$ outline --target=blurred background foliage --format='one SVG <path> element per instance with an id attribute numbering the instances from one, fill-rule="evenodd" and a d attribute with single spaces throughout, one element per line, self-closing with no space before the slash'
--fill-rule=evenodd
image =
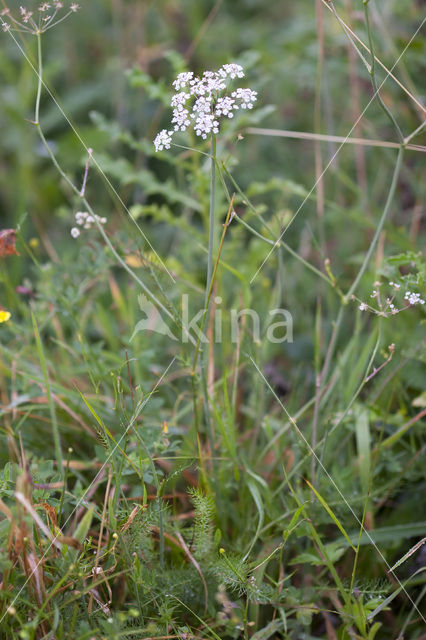
<path id="1" fill-rule="evenodd" d="M 201 309 L 204 296 L 210 171 L 205 156 L 178 147 L 155 155 L 152 139 L 170 120 L 171 83 L 179 71 L 189 69 L 197 73 L 234 61 L 244 65 L 246 85 L 259 92 L 257 109 L 226 123 L 217 151 L 246 195 L 236 194 L 236 213 L 266 237 L 275 239 L 296 214 L 283 239 L 294 252 L 326 275 L 326 260 L 340 290 L 349 289 L 371 240 L 386 199 L 396 158 L 396 149 L 296 139 L 249 132 L 254 127 L 396 142 L 395 133 L 374 98 L 369 76 L 332 13 L 322 3 L 248 0 L 89 0 L 71 18 L 43 36 L 45 90 L 41 102 L 41 126 L 63 169 L 80 186 L 90 146 L 103 175 L 92 164 L 86 193 L 97 214 L 108 218 L 105 229 L 118 251 L 141 278 L 178 309 L 181 294 L 190 292 L 192 309 Z M 51 427 L 29 305 L 34 309 L 54 390 L 63 403 L 55 408 L 64 449 L 72 446 L 77 459 L 103 461 L 108 455 L 81 392 L 118 437 L 134 410 L 135 397 L 148 394 L 177 350 L 164 336 L 141 332 L 130 340 L 141 313 L 137 297 L 139 291 L 94 230 L 72 240 L 70 232 L 79 203 L 61 179 L 41 145 L 34 126 L 36 39 L 2 33 L 0 64 L 0 202 L 1 228 L 17 228 L 19 254 L 0 262 L 0 306 L 12 312 L 13 321 L 0 326 L 2 406 L 15 408 L 11 418 L 7 410 L 0 460 L 5 465 L 11 454 L 10 428 L 36 462 L 46 457 Z M 301 500 L 311 497 L 299 474 L 310 474 L 311 462 L 304 445 L 285 425 L 287 418 L 248 360 L 253 357 L 292 416 L 311 400 L 341 302 L 337 292 L 288 252 L 274 252 L 251 283 L 271 247 L 233 221 L 227 232 L 215 293 L 222 297 L 225 322 L 232 307 L 257 309 L 265 326 L 270 308 L 289 308 L 294 318 L 294 342 L 283 345 L 255 344 L 246 330 L 239 350 L 229 340 L 215 346 L 216 386 L 214 405 L 218 462 L 210 488 L 218 501 L 216 523 L 229 546 L 239 550 L 255 538 L 257 558 L 264 557 L 281 533 L 281 517 L 295 508 L 282 475 L 282 464 L 294 471 Z M 424 309 L 412 308 L 388 319 L 358 312 L 358 303 L 350 301 L 331 366 L 330 391 L 320 410 L 318 439 L 324 438 L 321 459 L 360 517 L 370 490 L 369 528 L 408 526 L 377 538 L 389 563 L 420 536 L 415 522 L 424 520 L 425 477 L 420 455 L 426 445 L 420 422 L 385 448 L 380 445 L 425 407 Z M 367 303 L 378 278 L 424 294 L 424 153 L 407 149 L 388 223 L 356 295 Z M 419 102 L 425 92 L 425 41 L 420 32 L 406 47 L 421 22 L 425 4 L 420 0 L 372 0 L 370 4 L 376 54 Z M 145 445 L 151 454 L 195 460 L 199 454 L 194 428 L 190 383 L 191 348 L 179 350 L 177 364 L 144 410 Z M 380 92 L 406 136 L 419 126 L 424 115 L 418 105 L 389 77 Z M 339 0 L 334 4 L 342 19 L 367 43 L 361 0 Z M 350 532 L 357 529 L 334 487 L 319 473 L 319 488 Z M 390 363 L 357 396 L 368 362 L 380 367 L 392 342 L 397 347 Z M 365 581 L 379 579 L 371 546 L 363 554 L 359 572 Z M 316 594 L 298 581 L 288 591 L 289 603 L 315 601 Z M 297 565 L 309 561 L 299 555 L 308 549 L 306 526 L 286 559 Z M 309 507 L 318 527 L 328 536 L 331 526 L 319 504 Z M 141 495 L 140 482 L 130 467 L 125 470 L 128 497 Z M 258 494 L 247 484 L 247 468 L 263 501 L 262 532 L 256 533 Z M 216 203 L 221 230 L 228 204 L 218 181 Z M 75 472 L 74 499 L 64 503 L 70 511 L 87 479 L 81 470 Z M 298 612 L 291 635 L 311 626 L 311 613 Z M 297 423 L 311 442 L 312 403 Z M 405 607 L 400 603 L 385 622 L 384 639 Z M 316 184 L 319 161 L 323 171 L 323 205 Z M 181 145 L 209 149 L 185 134 Z M 247 206 L 248 197 L 267 223 L 268 229 Z M 152 246 L 177 280 L 171 282 Z M 152 470 L 146 470 L 143 481 L 153 486 Z M 375 459 L 365 468 L 365 446 Z M 342 559 L 340 570 L 350 576 L 350 565 Z M 160 430 L 166 420 L 171 438 Z M 147 453 L 136 446 L 134 458 Z M 319 638 L 320 622 L 311 627 Z M 379 84 L 386 76 L 377 68 Z M 166 465 L 159 474 L 173 470 Z"/>

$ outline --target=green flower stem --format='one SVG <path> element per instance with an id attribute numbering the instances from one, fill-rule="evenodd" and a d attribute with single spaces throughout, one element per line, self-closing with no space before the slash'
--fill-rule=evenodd
<path id="1" fill-rule="evenodd" d="M 345 24 L 338 14 L 334 6 L 333 2 L 330 2 L 329 5 L 334 15 L 342 28 L 350 43 L 360 58 L 370 74 L 371 66 L 366 59 L 357 45 L 350 32 L 347 28 Z"/>
<path id="2" fill-rule="evenodd" d="M 426 126 L 426 120 L 425 120 L 409 135 L 404 140 L 406 146 L 414 137 L 415 137 L 421 133 Z"/>
<path id="3" fill-rule="evenodd" d="M 401 145 L 405 144 L 402 132 L 396 120 L 391 112 L 383 101 L 379 92 L 379 87 L 378 89 L 375 73 L 375 61 L 374 48 L 369 17 L 368 0 L 364 0 L 364 11 L 369 43 L 371 58 L 371 62 L 369 74 L 370 74 L 374 92 L 374 96 L 377 97 L 379 104 L 393 125 L 397 133 L 398 138 Z"/>
<path id="4" fill-rule="evenodd" d="M 216 156 L 216 135 L 212 133 L 211 140 L 211 150 L 210 173 L 210 195 L 209 218 L 209 230 L 208 251 L 207 274 L 205 296 L 205 309 L 208 305 L 208 298 L 212 275 L 213 267 L 214 234 L 215 228 L 214 208 L 215 202 Z"/>
<path id="5" fill-rule="evenodd" d="M 404 148 L 402 145 L 398 152 L 396 164 L 394 170 L 390 187 L 384 209 L 375 233 L 360 269 L 353 283 L 345 296 L 345 303 L 347 304 L 350 300 L 352 295 L 356 289 L 367 267 L 373 252 L 377 244 L 380 235 L 389 212 L 396 189 L 401 169 L 404 152 Z"/>
<path id="6" fill-rule="evenodd" d="M 202 320 L 201 333 L 208 317 L 209 304 L 212 290 L 214 276 L 213 273 L 213 260 L 215 229 L 215 218 L 214 214 L 215 196 L 216 166 L 216 135 L 212 132 L 211 139 L 210 173 L 209 225 L 208 228 L 208 253 L 206 282 L 204 304 L 204 311 Z M 214 444 L 213 429 L 211 419 L 208 392 L 208 384 L 207 380 L 209 365 L 209 345 L 207 344 L 203 351 L 202 365 L 200 373 L 205 417 L 208 429 L 208 435 L 210 443 L 212 453 L 214 449 Z M 194 381 L 196 366 L 200 350 L 201 332 L 200 334 L 195 349 L 192 376 Z M 197 434 L 199 429 L 197 408 L 196 403 L 195 387 L 193 383 L 192 387 L 194 404 L 194 417 Z"/>
<path id="7" fill-rule="evenodd" d="M 206 295 L 206 301 L 203 315 L 201 321 L 200 332 L 199 334 L 193 361 L 192 372 L 195 373 L 195 371 L 200 351 L 201 336 L 206 322 L 208 309 L 213 289 L 214 282 L 219 263 L 222 250 L 227 229 L 230 222 L 233 209 L 233 197 L 231 199 L 220 242 L 218 253 L 212 273 L 209 286 Z"/>
<path id="8" fill-rule="evenodd" d="M 43 72 L 42 61 L 41 36 L 41 32 L 37 31 L 37 44 L 38 66 L 38 76 L 37 93 L 35 107 L 35 116 L 34 120 L 36 125 L 39 125 L 39 112 L 41 95 L 42 85 L 42 76 Z"/>
<path id="9" fill-rule="evenodd" d="M 192 386 L 195 426 L 197 434 L 199 430 L 195 383 L 195 375 L 197 364 L 201 349 L 201 336 L 203 333 L 208 314 L 208 310 L 216 274 L 218 267 L 222 250 L 227 229 L 230 221 L 233 208 L 233 197 L 231 200 L 223 230 L 217 257 L 212 272 L 209 285 L 206 294 L 206 298 L 204 312 L 201 321 L 200 331 L 195 349 L 194 357 L 191 374 L 192 378 Z M 204 371 L 205 367 L 201 367 L 201 378 L 203 393 L 203 397 L 206 419 L 209 429 L 209 435 L 210 443 L 213 453 L 213 431 L 210 418 L 209 401 L 206 376 Z"/>

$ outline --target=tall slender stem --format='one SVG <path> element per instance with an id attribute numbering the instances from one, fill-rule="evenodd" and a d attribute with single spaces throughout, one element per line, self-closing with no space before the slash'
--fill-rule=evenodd
<path id="1" fill-rule="evenodd" d="M 35 108 L 35 115 L 34 120 L 36 125 L 39 126 L 39 112 L 41 95 L 42 85 L 42 76 L 43 72 L 42 61 L 41 36 L 41 32 L 37 31 L 37 46 L 38 68 L 38 77 L 37 92 Z"/>
<path id="2" fill-rule="evenodd" d="M 401 146 L 398 153 L 397 159 L 392 178 L 392 180 L 384 209 L 375 233 L 360 269 L 354 281 L 345 297 L 346 302 L 348 302 L 358 285 L 360 280 L 364 273 L 367 267 L 372 254 L 375 248 L 389 211 L 395 192 L 402 164 L 402 161 L 404 153 L 404 147 Z"/>
<path id="3" fill-rule="evenodd" d="M 204 302 L 203 327 L 204 329 L 204 321 L 208 319 L 209 315 L 209 305 L 213 280 L 213 259 L 215 228 L 215 218 L 214 214 L 215 196 L 216 162 L 216 135 L 212 133 L 211 138 L 210 177 L 209 221 L 208 253 L 206 283 Z M 212 452 L 214 444 L 213 431 L 211 420 L 209 403 L 207 377 L 208 373 L 210 353 L 208 343 L 204 348 L 200 375 L 203 394 L 205 418 Z M 195 373 L 195 365 L 199 350 L 199 343 L 195 350 L 193 373 Z"/>
<path id="4" fill-rule="evenodd" d="M 214 282 L 220 259 L 227 229 L 229 225 L 233 209 L 234 195 L 231 199 L 226 219 L 224 225 L 220 242 L 218 252 L 207 293 L 207 298 L 201 322 L 199 334 L 196 346 L 192 368 L 192 373 L 195 374 L 198 359 L 200 352 L 201 338 L 203 334 L 205 324 L 207 316 L 207 312 L 213 289 Z"/>
<path id="5" fill-rule="evenodd" d="M 370 24 L 368 4 L 369 0 L 364 0 L 364 12 L 371 56 L 371 63 L 369 73 L 370 74 L 375 96 L 376 96 L 381 107 L 395 128 L 401 146 L 405 144 L 402 132 L 396 120 L 391 112 L 382 99 L 377 84 L 375 72 L 375 62 L 374 47 Z"/>
<path id="6" fill-rule="evenodd" d="M 209 230 L 208 251 L 207 274 L 205 296 L 205 306 L 207 309 L 208 298 L 212 275 L 213 267 L 214 232 L 215 228 L 214 210 L 215 202 L 215 189 L 216 167 L 216 135 L 212 133 L 211 140 L 211 150 L 210 173 L 210 194 L 209 217 Z"/>

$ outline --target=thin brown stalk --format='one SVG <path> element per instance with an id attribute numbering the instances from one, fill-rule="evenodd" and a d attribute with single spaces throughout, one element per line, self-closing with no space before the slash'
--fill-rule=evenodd
<path id="1" fill-rule="evenodd" d="M 288 138 L 293 139 L 302 139 L 314 141 L 332 142 L 367 146 L 374 147 L 390 148 L 399 149 L 401 145 L 395 142 L 377 140 L 373 139 L 345 137 L 326 134 L 320 134 L 308 132 L 293 131 L 277 129 L 270 129 L 264 128 L 250 127 L 245 130 L 245 133 L 249 134 Z M 403 147 L 408 150 L 416 151 L 426 153 L 426 146 L 418 145 L 408 144 Z"/>
<path id="2" fill-rule="evenodd" d="M 93 571 L 93 582 L 95 582 L 97 578 L 100 553 L 104 528 L 105 524 L 106 516 L 106 510 L 108 502 L 109 497 L 112 478 L 112 473 L 110 468 L 109 470 L 107 484 L 105 494 L 100 528 L 97 547 L 96 552 L 95 565 Z M 92 592 L 89 599 L 88 608 L 88 613 L 90 614 L 92 609 L 93 603 L 93 599 Z"/>

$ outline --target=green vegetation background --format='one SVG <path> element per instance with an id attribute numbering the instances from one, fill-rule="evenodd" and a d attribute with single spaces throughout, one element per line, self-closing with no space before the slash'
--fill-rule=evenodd
<path id="1" fill-rule="evenodd" d="M 193 349 L 152 332 L 132 333 L 142 316 L 138 288 L 94 229 L 73 240 L 74 215 L 81 207 L 48 158 L 34 126 L 36 38 L 0 34 L 0 229 L 16 228 L 18 255 L 0 258 L 0 306 L 13 316 L 0 326 L 0 466 L 0 638 L 255 638 L 421 638 L 424 631 L 424 546 L 414 547 L 426 534 L 424 450 L 425 378 L 424 306 L 412 307 L 394 316 L 358 311 L 360 301 L 376 306 L 370 295 L 380 280 L 382 300 L 393 291 L 389 281 L 425 296 L 424 150 L 406 150 L 388 219 L 353 301 L 349 299 L 332 352 L 328 350 L 343 299 L 360 268 L 385 205 L 396 161 L 397 149 L 250 133 L 250 127 L 397 142 L 395 132 L 373 95 L 370 76 L 333 14 L 322 3 L 248 0 L 89 1 L 63 24 L 43 35 L 44 79 L 67 118 L 44 89 L 40 107 L 42 129 L 63 169 L 79 187 L 90 146 L 103 173 L 91 167 L 86 194 L 97 214 L 106 217 L 105 233 L 130 267 L 159 297 L 179 310 L 181 294 L 190 293 L 191 310 L 203 308 L 209 204 L 209 164 L 203 155 L 177 148 L 155 155 L 152 141 L 158 130 L 169 125 L 171 82 L 180 70 L 200 72 L 234 61 L 244 65 L 247 85 L 260 94 L 254 111 L 225 124 L 217 152 L 241 190 L 226 176 L 238 216 L 264 237 L 275 240 L 291 220 L 283 239 L 291 250 L 276 250 L 251 282 L 271 247 L 235 220 L 227 230 L 214 293 L 222 298 L 225 340 L 213 348 L 214 378 L 209 377 L 211 430 L 205 426 L 202 380 L 191 375 Z M 424 2 L 371 0 L 369 6 L 377 57 L 395 73 L 407 92 L 388 77 L 380 92 L 406 137 L 420 125 L 425 114 L 416 102 L 424 93 L 425 40 L 421 30 L 393 67 L 423 19 Z M 248 322 L 237 346 L 229 337 L 230 309 L 254 308 L 262 319 L 262 340 L 254 343 Z M 271 344 L 265 338 L 269 309 L 288 308 L 294 320 L 294 342 Z M 342 0 L 334 4 L 341 18 L 367 43 L 362 1 Z M 16 490 L 31 503 L 52 536 L 58 527 L 83 548 L 64 543 L 57 550 L 16 495 Z M 219 180 L 216 188 L 217 240 L 229 206 Z M 172 282 L 144 238 L 145 234 L 177 282 Z M 181 144 L 209 151 L 193 138 L 182 136 Z M 55 508 L 55 526 L 43 504 Z M 62 464 L 53 442 L 59 433 Z M 313 186 L 323 169 L 322 191 Z M 387 570 L 404 558 L 393 575 Z M 377 67 L 379 85 L 386 74 Z"/>

